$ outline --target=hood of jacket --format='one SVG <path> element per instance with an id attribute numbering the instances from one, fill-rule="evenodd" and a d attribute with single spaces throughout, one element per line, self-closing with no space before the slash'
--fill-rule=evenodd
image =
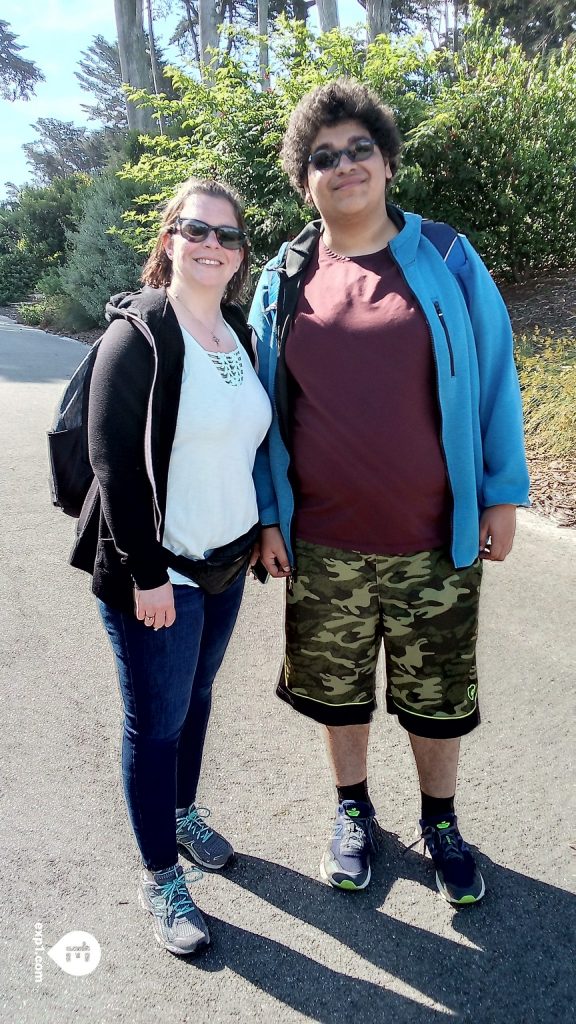
<path id="1" fill-rule="evenodd" d="M 136 318 L 144 323 L 155 336 L 160 325 L 178 328 L 178 322 L 173 308 L 168 298 L 165 287 L 155 288 L 148 285 L 134 292 L 121 292 L 111 297 L 105 308 L 106 319 L 110 322 L 120 318 L 127 319 Z M 235 303 L 222 303 L 221 308 L 224 319 L 236 332 L 245 348 L 252 355 L 251 333 L 241 307 Z"/>
<path id="2" fill-rule="evenodd" d="M 390 241 L 390 246 L 394 253 L 403 264 L 412 262 L 415 257 L 421 233 L 421 215 L 406 213 L 393 204 L 387 202 L 386 207 L 389 217 L 400 233 Z M 293 241 L 289 243 L 280 262 L 276 262 L 276 269 L 282 268 L 287 278 L 293 277 L 300 273 L 307 265 L 312 256 L 322 230 L 322 222 L 320 218 L 306 225 Z M 269 264 L 270 270 L 274 267 Z"/>

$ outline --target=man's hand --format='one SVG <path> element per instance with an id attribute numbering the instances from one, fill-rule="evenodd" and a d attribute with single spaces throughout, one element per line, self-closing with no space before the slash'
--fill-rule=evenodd
<path id="1" fill-rule="evenodd" d="M 282 536 L 280 529 L 275 527 L 266 527 L 262 529 L 260 544 L 260 560 L 263 564 L 270 575 L 276 578 L 287 577 L 290 573 L 290 566 Z"/>
<path id="2" fill-rule="evenodd" d="M 516 505 L 505 504 L 492 506 L 485 509 L 480 520 L 479 557 L 484 560 L 504 561 L 512 549 L 516 525 Z"/>
<path id="3" fill-rule="evenodd" d="M 174 622 L 176 617 L 172 584 L 168 582 L 160 587 L 149 590 L 141 590 L 134 588 L 135 614 L 137 619 L 144 622 L 144 626 L 151 627 L 157 630 L 163 627 L 170 627 Z"/>

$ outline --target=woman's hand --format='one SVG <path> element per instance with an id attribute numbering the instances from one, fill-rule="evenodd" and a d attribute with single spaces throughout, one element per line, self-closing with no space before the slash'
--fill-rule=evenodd
<path id="1" fill-rule="evenodd" d="M 503 561 L 511 551 L 515 534 L 516 520 L 516 505 L 504 504 L 486 508 L 482 514 L 480 521 L 480 534 L 479 557 L 484 560 Z"/>
<path id="2" fill-rule="evenodd" d="M 174 622 L 176 617 L 172 584 L 168 582 L 161 586 L 150 590 L 134 589 L 135 613 L 137 619 L 144 622 L 145 626 L 152 627 L 157 630 L 163 627 L 170 627 Z"/>
<path id="3" fill-rule="evenodd" d="M 287 577 L 290 573 L 290 566 L 281 532 L 278 527 L 264 527 L 262 530 L 260 544 L 260 560 L 270 575 L 276 578 Z"/>

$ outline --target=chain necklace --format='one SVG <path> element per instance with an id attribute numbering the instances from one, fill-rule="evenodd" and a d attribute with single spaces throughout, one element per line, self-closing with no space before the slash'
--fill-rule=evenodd
<path id="1" fill-rule="evenodd" d="M 199 319 L 189 308 L 175 292 L 168 292 L 169 296 L 172 293 L 172 297 L 176 299 L 194 320 L 202 326 L 205 331 L 211 335 L 212 342 L 219 348 L 221 344 L 221 341 L 211 328 L 210 328 Z"/>

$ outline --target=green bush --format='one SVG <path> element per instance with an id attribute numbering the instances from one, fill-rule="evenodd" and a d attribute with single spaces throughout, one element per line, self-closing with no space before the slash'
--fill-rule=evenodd
<path id="1" fill-rule="evenodd" d="M 376 88 L 395 109 L 400 124 L 407 132 L 423 117 L 437 83 L 438 56 L 426 53 L 419 41 L 399 44 L 380 37 L 366 49 L 353 34 L 333 31 L 316 39 L 301 23 L 285 23 L 270 39 L 274 54 L 275 88 L 261 93 L 247 34 L 243 57 L 223 56 L 212 86 L 194 80 L 178 69 L 168 69 L 178 100 L 149 100 L 169 127 L 164 135 L 147 138 L 144 152 L 138 162 L 121 173 L 129 180 L 149 183 L 148 192 L 137 201 L 138 209 L 127 218 L 131 227 L 126 236 L 145 253 L 158 227 L 158 204 L 167 199 L 181 182 L 192 175 L 227 181 L 240 192 L 245 202 L 256 266 L 260 266 L 286 238 L 293 236 L 310 219 L 311 211 L 293 191 L 280 167 L 279 154 L 288 115 L 303 94 L 309 89 L 340 74 L 354 75 Z"/>
<path id="2" fill-rule="evenodd" d="M 20 321 L 28 326 L 37 327 L 41 329 L 76 332 L 89 329 L 97 325 L 95 320 L 88 315 L 81 305 L 76 302 L 67 295 L 60 293 L 55 295 L 43 296 L 38 301 L 22 303 L 17 308 Z"/>
<path id="3" fill-rule="evenodd" d="M 576 191 L 574 184 L 576 140 L 576 50 L 567 48 L 557 54 L 530 58 L 517 46 L 507 45 L 477 22 L 470 29 L 463 51 L 454 57 L 454 78 L 442 84 L 426 117 L 410 134 L 406 152 L 408 172 L 401 183 L 400 194 L 408 207 L 435 219 L 447 220 L 468 235 L 498 279 L 508 280 L 541 270 L 576 264 Z"/>
<path id="4" fill-rule="evenodd" d="M 46 187 L 25 186 L 19 191 L 18 199 L 9 215 L 13 231 L 16 233 L 22 247 L 36 259 L 41 270 L 49 269 L 53 264 L 60 265 L 65 261 L 66 233 L 77 225 L 81 217 L 85 197 L 90 186 L 90 177 L 85 174 L 73 174 L 66 178 L 56 178 Z"/>
<path id="5" fill-rule="evenodd" d="M 59 288 L 83 308 L 94 323 L 104 323 L 104 308 L 111 295 L 120 291 L 128 291 L 137 288 L 143 259 L 114 229 L 122 225 L 123 214 L 130 208 L 132 201 L 141 189 L 133 183 L 119 179 L 115 174 L 108 173 L 94 180 L 87 194 L 83 216 L 76 231 L 68 233 L 69 256 L 66 265 L 58 271 Z"/>
<path id="6" fill-rule="evenodd" d="M 39 270 L 37 261 L 27 253 L 16 248 L 13 252 L 0 254 L 0 305 L 6 305 L 26 298 L 35 285 Z"/>
<path id="7" fill-rule="evenodd" d="M 294 235 L 311 213 L 293 193 L 279 167 L 279 152 L 287 118 L 304 91 L 341 74 L 353 76 L 373 87 L 394 110 L 407 142 L 403 166 L 392 193 L 401 206 L 450 223 L 468 234 L 492 270 L 503 280 L 553 267 L 574 265 L 576 248 L 576 190 L 574 186 L 574 153 L 576 149 L 576 48 L 532 59 L 475 20 L 461 53 L 427 52 L 417 39 L 399 42 L 380 37 L 366 48 L 355 34 L 334 31 L 315 39 L 301 23 L 287 23 L 271 37 L 274 89 L 260 93 L 251 47 L 245 45 L 241 57 L 228 56 L 215 74 L 212 88 L 174 69 L 170 72 L 178 100 L 139 99 L 160 110 L 168 127 L 166 134 L 144 140 L 145 152 L 124 174 L 133 181 L 152 183 L 137 212 L 130 217 L 132 242 L 146 252 L 158 224 L 157 203 L 170 195 L 176 185 L 192 174 L 213 175 L 234 184 L 244 196 L 257 265 L 277 250 L 278 243 Z"/>

